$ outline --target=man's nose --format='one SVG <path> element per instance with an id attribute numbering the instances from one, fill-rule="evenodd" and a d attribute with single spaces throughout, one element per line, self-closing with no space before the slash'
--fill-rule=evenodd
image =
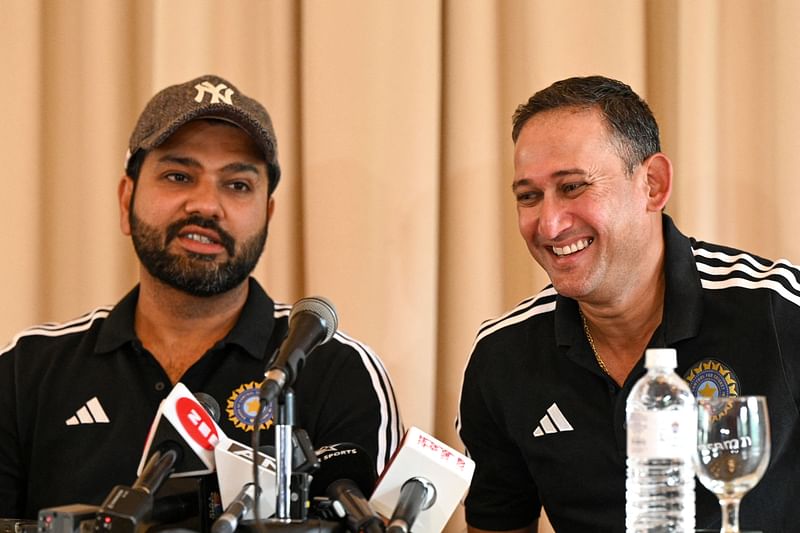
<path id="1" fill-rule="evenodd" d="M 570 226 L 571 222 L 571 217 L 567 208 L 568 206 L 567 201 L 556 196 L 552 195 L 545 195 L 540 204 L 538 218 L 538 233 L 541 238 L 548 240 L 552 240 L 557 239 L 560 234 Z"/>
<path id="2" fill-rule="evenodd" d="M 219 189 L 213 180 L 203 179 L 198 179 L 194 186 L 190 192 L 185 205 L 185 209 L 188 214 L 199 214 L 205 217 L 212 218 L 220 218 L 222 214 L 222 207 Z"/>

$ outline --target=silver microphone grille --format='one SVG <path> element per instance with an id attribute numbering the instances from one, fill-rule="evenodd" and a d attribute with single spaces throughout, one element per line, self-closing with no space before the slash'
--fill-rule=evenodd
<path id="1" fill-rule="evenodd" d="M 289 318 L 290 322 L 293 317 L 299 313 L 308 312 L 313 314 L 323 321 L 326 330 L 326 334 L 324 339 L 320 344 L 327 342 L 332 338 L 338 326 L 338 321 L 335 308 L 331 302 L 324 297 L 316 296 L 311 297 L 306 297 L 299 300 L 293 305 Z"/>

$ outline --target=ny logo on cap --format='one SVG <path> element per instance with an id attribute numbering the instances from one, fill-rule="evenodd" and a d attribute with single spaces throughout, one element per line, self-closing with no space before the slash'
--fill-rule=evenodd
<path id="1" fill-rule="evenodd" d="M 222 102 L 233 106 L 232 96 L 235 92 L 223 83 L 221 83 L 215 86 L 210 81 L 205 81 L 194 86 L 197 91 L 197 94 L 194 99 L 198 103 L 202 102 L 206 93 L 210 95 L 212 104 Z"/>

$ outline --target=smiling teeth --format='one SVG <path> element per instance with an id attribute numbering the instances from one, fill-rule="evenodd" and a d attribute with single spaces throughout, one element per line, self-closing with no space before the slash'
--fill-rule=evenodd
<path id="1" fill-rule="evenodd" d="M 564 256 L 572 254 L 578 251 L 582 250 L 591 244 L 592 240 L 588 239 L 583 239 L 570 245 L 562 247 L 558 247 L 554 246 L 552 248 L 554 253 L 558 256 Z"/>
<path id="2" fill-rule="evenodd" d="M 213 241 L 207 237 L 193 233 L 191 233 L 186 235 L 186 237 L 192 240 L 203 243 L 212 244 L 215 242 Z"/>

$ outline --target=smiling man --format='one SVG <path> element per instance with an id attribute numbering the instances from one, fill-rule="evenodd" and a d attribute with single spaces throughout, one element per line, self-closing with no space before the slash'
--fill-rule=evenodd
<path id="1" fill-rule="evenodd" d="M 634 383 L 644 374 L 643 355 L 647 347 L 673 347 L 678 351 L 678 373 L 688 381 L 695 394 L 767 395 L 773 424 L 773 455 L 768 472 L 742 502 L 742 527 L 769 532 L 790 531 L 800 519 L 800 512 L 789 498 L 800 467 L 800 354 L 800 270 L 786 262 L 772 262 L 738 250 L 702 242 L 683 236 L 663 211 L 672 189 L 672 164 L 660 150 L 658 126 L 647 104 L 625 84 L 601 76 L 564 79 L 537 93 L 517 109 L 513 120 L 514 162 L 513 193 L 516 199 L 519 231 L 535 261 L 547 272 L 552 284 L 505 315 L 482 324 L 465 372 L 458 423 L 460 435 L 477 467 L 465 505 L 470 531 L 534 531 L 543 506 L 557 532 L 624 531 L 625 463 L 626 459 L 625 402 Z M 697 484 L 697 527 L 719 528 L 720 510 L 715 496 Z"/>
<path id="2" fill-rule="evenodd" d="M 263 251 L 275 203 L 273 193 L 280 177 L 275 135 L 269 115 L 262 105 L 239 92 L 230 82 L 215 76 L 205 76 L 161 90 L 145 107 L 130 138 L 127 166 L 118 188 L 121 230 L 131 238 L 140 262 L 140 283 L 114 307 L 102 307 L 68 323 L 41 325 L 21 332 L 0 356 L 0 517 L 35 518 L 40 508 L 73 503 L 100 504 L 115 484 L 130 485 L 134 480 L 149 428 L 161 401 L 179 380 L 193 392 L 211 395 L 223 409 L 219 424 L 226 435 L 250 446 L 259 387 L 268 363 L 287 333 L 290 306 L 275 303 L 250 275 Z M 396 447 L 402 430 L 392 387 L 381 361 L 368 347 L 338 331 L 333 338 L 312 353 L 295 382 L 296 426 L 306 429 L 315 447 L 348 441 L 362 446 L 380 472 Z M 262 443 L 274 444 L 274 416 L 262 424 Z"/>

